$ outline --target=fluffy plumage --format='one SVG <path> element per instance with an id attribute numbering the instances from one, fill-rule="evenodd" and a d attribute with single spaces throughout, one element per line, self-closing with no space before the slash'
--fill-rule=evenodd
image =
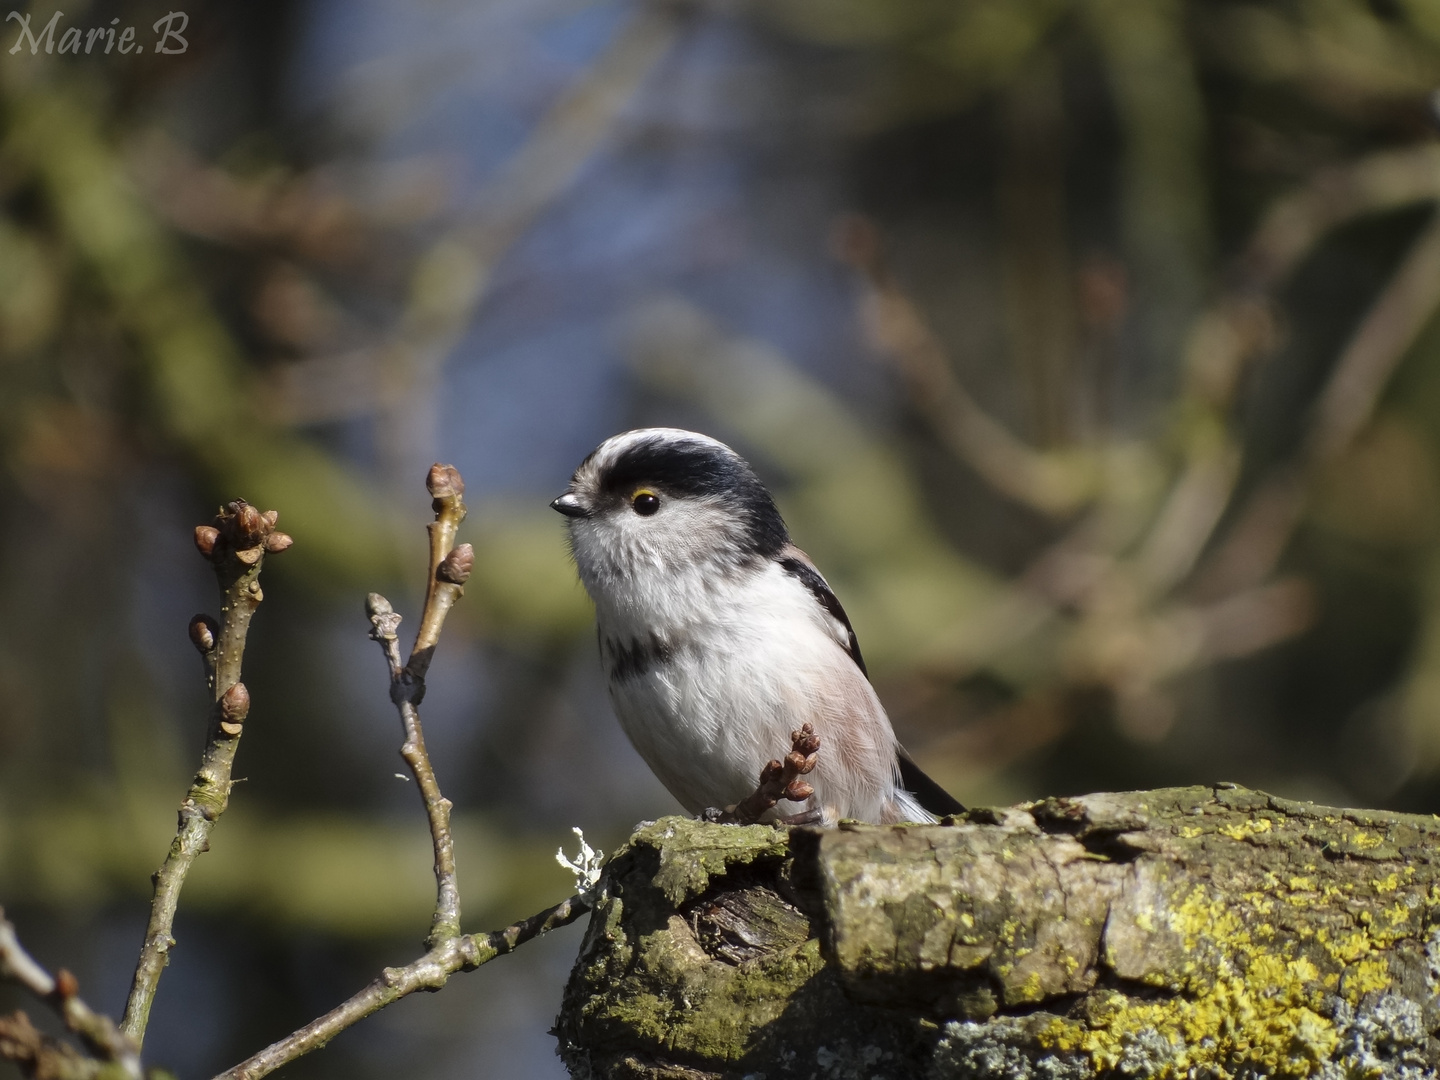
<path id="1" fill-rule="evenodd" d="M 789 732 L 810 721 L 823 741 L 816 769 L 806 778 L 816 790 L 806 809 L 817 809 L 828 824 L 845 817 L 874 822 L 925 821 L 961 807 L 906 756 L 866 675 L 858 642 L 840 603 L 808 556 L 794 545 L 769 493 L 748 464 L 726 445 L 696 432 L 659 428 L 626 432 L 604 441 L 576 470 L 568 490 L 551 504 L 568 518 L 570 544 L 581 579 L 596 606 L 600 653 L 617 717 L 637 750 L 673 795 L 691 812 L 733 804 L 753 790 L 761 767 L 789 749 Z"/>

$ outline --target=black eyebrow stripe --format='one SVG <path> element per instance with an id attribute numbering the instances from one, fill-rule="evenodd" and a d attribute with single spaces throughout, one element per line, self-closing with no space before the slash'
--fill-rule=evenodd
<path id="1" fill-rule="evenodd" d="M 859 648 L 858 641 L 847 615 L 838 599 L 818 571 L 803 561 L 791 556 L 778 561 L 782 570 L 799 580 L 821 604 L 827 612 L 844 626 L 848 634 L 847 652 L 868 679 L 868 672 Z"/>
<path id="2" fill-rule="evenodd" d="M 726 494 L 760 483 L 743 460 L 719 447 L 652 436 L 624 447 L 601 471 L 600 482 L 605 490 L 627 493 L 636 485 L 644 483 L 656 484 L 678 493 L 697 496 Z"/>
<path id="3" fill-rule="evenodd" d="M 652 435 L 623 448 L 598 471 L 597 484 L 604 494 L 629 496 L 639 485 L 654 486 L 662 497 L 685 496 L 713 498 L 723 500 L 744 531 L 748 549 L 745 554 L 772 557 L 789 543 L 789 534 L 772 497 L 748 463 L 727 448 L 719 445 Z M 586 468 L 583 463 L 576 477 Z"/>

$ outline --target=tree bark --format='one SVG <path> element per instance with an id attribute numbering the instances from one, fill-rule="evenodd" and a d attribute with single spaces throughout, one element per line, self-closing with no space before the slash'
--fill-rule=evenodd
<path id="1" fill-rule="evenodd" d="M 670 817 L 641 829 L 610 864 L 556 1027 L 562 1056 L 574 1077 L 637 1080 L 928 1078 L 1083 1080 L 1094 1077 L 1230 1077 L 1427 1078 L 1440 1069 L 1440 818 L 1332 809 L 1220 785 L 1044 801 L 1003 810 L 975 810 L 941 826 L 843 826 L 834 830 L 719 826 Z"/>

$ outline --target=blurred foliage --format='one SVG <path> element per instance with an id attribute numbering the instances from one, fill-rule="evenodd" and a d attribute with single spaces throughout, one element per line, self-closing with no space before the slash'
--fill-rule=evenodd
<path id="1" fill-rule="evenodd" d="M 847 606 L 899 731 L 925 765 L 969 803 L 1086 789 L 1232 778 L 1298 795 L 1430 811 L 1440 802 L 1440 154 L 1440 6 L 1430 0 L 1093 0 L 890 0 L 766 0 L 765 4 L 588 3 L 506 18 L 542 22 L 600 10 L 615 27 L 574 78 L 522 118 L 523 139 L 463 198 L 442 162 L 385 162 L 287 110 L 282 72 L 312 5 L 196 6 L 185 57 L 70 58 L 0 50 L 0 608 L 0 899 L 58 912 L 137 908 L 198 745 L 202 693 L 182 635 L 191 608 L 213 602 L 187 530 L 235 494 L 278 511 L 297 546 L 273 574 L 252 637 L 257 729 L 243 756 L 249 776 L 181 908 L 373 942 L 421 932 L 428 893 L 423 817 L 391 775 L 381 664 L 349 666 L 364 590 L 414 588 L 423 548 L 422 466 L 445 452 L 435 415 L 472 328 L 507 315 L 491 302 L 498 270 L 557 211 L 611 214 L 594 162 L 633 149 L 681 158 L 680 104 L 707 32 L 745 41 L 711 91 L 731 150 L 768 139 L 825 161 L 845 215 L 786 251 L 807 275 L 847 274 L 853 329 L 880 374 L 850 380 L 657 268 L 606 312 L 626 359 L 617 422 L 704 425 L 752 456 Z M 444 647 L 486 673 L 456 759 L 436 766 L 459 804 L 468 921 L 521 915 L 564 887 L 547 854 L 583 807 L 613 832 L 666 806 L 586 732 L 604 719 L 586 604 L 543 496 L 475 491 L 467 530 L 478 564 Z M 66 8 L 74 25 L 153 22 L 144 3 Z M 528 298 L 537 335 L 558 310 L 566 252 Z M 558 442 L 545 400 L 514 400 L 537 443 Z M 764 185 L 737 167 L 741 206 Z M 801 307 L 786 317 L 801 326 L 830 316 Z M 762 62 L 794 81 L 753 79 Z"/>

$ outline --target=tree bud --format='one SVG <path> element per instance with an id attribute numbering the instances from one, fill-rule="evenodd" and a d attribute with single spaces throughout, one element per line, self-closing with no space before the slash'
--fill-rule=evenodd
<path id="1" fill-rule="evenodd" d="M 815 733 L 812 723 L 805 723 L 800 730 L 791 733 L 793 751 L 805 755 L 814 754 L 820 747 L 821 741 Z"/>
<path id="2" fill-rule="evenodd" d="M 801 802 L 809 798 L 815 793 L 813 787 L 805 781 L 797 779 L 790 782 L 785 789 L 784 798 L 791 801 Z"/>
<path id="3" fill-rule="evenodd" d="M 190 639 L 197 649 L 203 654 L 208 654 L 215 648 L 218 623 L 211 617 L 204 614 L 197 614 L 190 622 L 188 629 Z"/>
<path id="4" fill-rule="evenodd" d="M 243 723 L 247 716 L 250 705 L 250 696 L 243 682 L 236 682 L 220 698 L 220 712 L 222 724 L 238 725 Z"/>
<path id="5" fill-rule="evenodd" d="M 194 540 L 196 547 L 202 555 L 207 558 L 214 558 L 214 550 L 220 534 L 218 529 L 212 526 L 202 525 L 196 527 L 194 533 Z"/>
<path id="6" fill-rule="evenodd" d="M 57 971 L 55 978 L 55 991 L 62 1000 L 68 1000 L 76 996 L 79 990 L 78 979 L 67 969 L 62 968 Z"/>
<path id="7" fill-rule="evenodd" d="M 233 515 L 233 525 L 236 549 L 242 549 L 254 547 L 262 540 L 266 529 L 265 521 L 258 510 L 243 500 L 236 500 L 230 504 L 229 508 Z"/>
<path id="8" fill-rule="evenodd" d="M 426 481 L 427 489 L 434 499 L 442 499 L 463 494 L 465 485 L 459 471 L 452 465 L 436 463 L 430 468 Z"/>
<path id="9" fill-rule="evenodd" d="M 394 611 L 389 601 L 379 593 L 371 593 L 367 596 L 366 611 L 372 624 L 371 639 L 378 641 L 394 640 L 399 625 L 402 620 L 400 615 Z"/>
<path id="10" fill-rule="evenodd" d="M 465 584 L 472 571 L 474 562 L 473 546 L 467 543 L 456 546 L 437 567 L 436 575 L 439 580 L 459 585 Z"/>

